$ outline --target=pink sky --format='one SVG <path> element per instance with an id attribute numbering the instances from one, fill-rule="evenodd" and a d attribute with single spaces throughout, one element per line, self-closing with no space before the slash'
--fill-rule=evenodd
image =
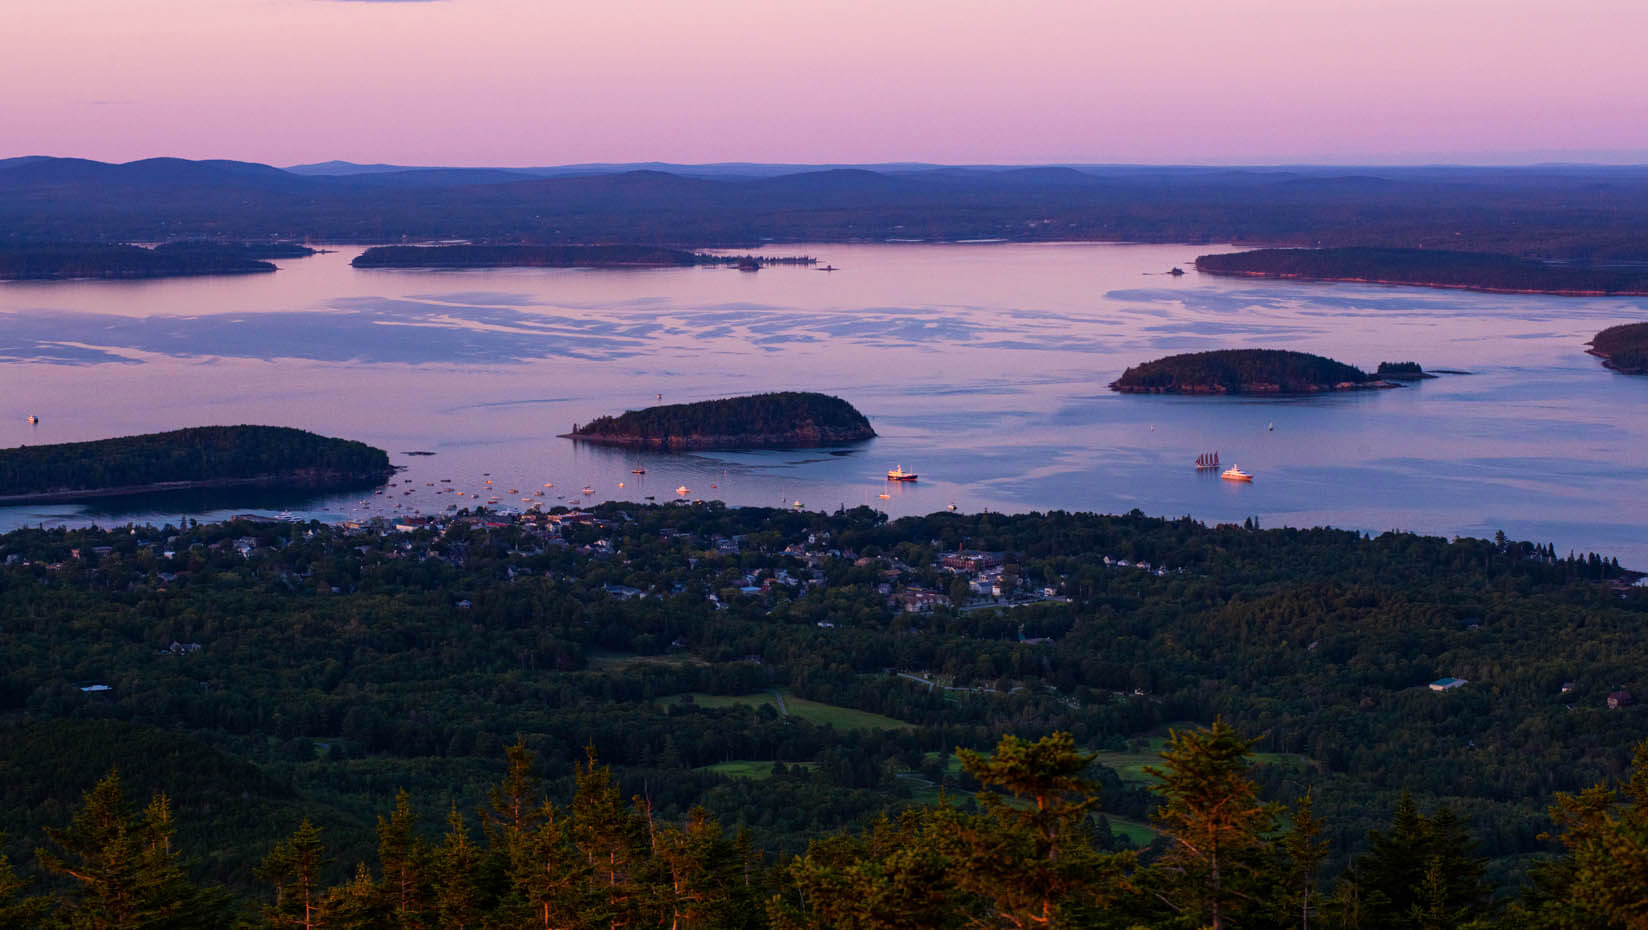
<path id="1" fill-rule="evenodd" d="M 412 164 L 538 165 L 588 161 L 715 161 L 860 162 L 911 160 L 957 163 L 1541 160 L 1575 156 L 1648 162 L 1648 1 L 1630 0 L 895 0 L 610 0 L 582 4 L 566 0 L 9 0 L 0 63 L 0 153 L 74 155 L 116 161 L 159 155 L 235 158 L 281 164 L 331 159 Z"/>

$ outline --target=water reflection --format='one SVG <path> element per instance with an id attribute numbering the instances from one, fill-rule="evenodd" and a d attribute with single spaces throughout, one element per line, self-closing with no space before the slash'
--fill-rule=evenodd
<path id="1" fill-rule="evenodd" d="M 353 250 L 283 263 L 280 273 L 244 280 L 0 284 L 0 446 L 77 440 L 211 423 L 285 424 L 374 443 L 405 468 L 385 494 L 174 499 L 0 509 L 0 525 L 283 510 L 338 519 L 445 510 L 498 496 L 500 506 L 675 498 L 674 489 L 742 504 L 879 507 L 894 515 L 944 510 L 1125 510 L 1233 521 L 1491 535 L 1495 530 L 1581 550 L 1596 547 L 1648 568 L 1648 498 L 1641 477 L 1648 468 L 1648 382 L 1604 371 L 1582 346 L 1601 327 L 1648 318 L 1648 300 L 1572 299 L 1234 279 L 1144 276 L 1210 250 L 1183 246 L 817 246 L 784 247 L 817 255 L 843 271 L 679 269 L 614 273 L 547 269 L 362 272 L 348 266 Z M 776 389 L 822 390 L 844 396 L 870 416 L 881 438 L 847 449 L 667 454 L 582 445 L 556 438 L 575 422 L 646 405 Z M 1247 345 L 1299 348 L 1367 367 L 1398 359 L 1472 372 L 1389 391 L 1292 399 L 1119 396 L 1104 389 L 1127 366 L 1168 352 Z M 1190 466 L 1196 454 L 1213 449 L 1257 476 L 1252 486 L 1202 479 Z M 898 463 L 923 475 L 912 485 L 888 485 L 884 472 Z"/>

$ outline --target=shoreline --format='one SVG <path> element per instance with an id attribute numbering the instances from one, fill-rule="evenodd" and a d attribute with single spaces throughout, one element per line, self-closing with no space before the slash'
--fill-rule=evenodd
<path id="1" fill-rule="evenodd" d="M 840 445 L 866 441 L 875 438 L 875 433 L 845 437 L 818 436 L 775 439 L 769 434 L 718 436 L 674 436 L 600 435 L 576 433 L 559 434 L 558 438 L 601 445 L 656 449 L 667 451 L 806 448 Z"/>
<path id="2" fill-rule="evenodd" d="M 1648 375 L 1648 367 L 1628 368 L 1615 364 L 1611 355 L 1593 348 L 1586 348 L 1585 353 L 1601 360 L 1604 367 L 1617 373 L 1634 376 L 1641 376 Z"/>
<path id="3" fill-rule="evenodd" d="M 1406 386 L 1393 380 L 1381 379 L 1362 383 L 1348 383 L 1317 387 L 1311 390 L 1283 390 L 1277 385 L 1266 383 L 1247 384 L 1235 391 L 1228 390 L 1222 385 L 1198 385 L 1190 387 L 1145 387 L 1112 383 L 1108 386 L 1114 392 L 1126 394 L 1144 394 L 1241 397 L 1260 396 L 1288 397 L 1335 393 L 1348 393 L 1361 391 L 1395 389 Z"/>
<path id="4" fill-rule="evenodd" d="M 1349 283 L 1388 286 L 1398 286 L 1470 291 L 1482 293 L 1571 297 L 1637 297 L 1648 296 L 1648 290 L 1590 290 L 1501 288 L 1493 286 L 1408 280 L 1254 271 L 1217 270 L 1198 268 L 1199 273 L 1229 277 L 1301 281 L 1323 283 Z"/>
<path id="5" fill-rule="evenodd" d="M 223 478 L 149 483 L 96 489 L 65 489 L 0 496 L 0 506 L 36 503 L 71 502 L 79 500 L 192 490 L 264 486 L 281 486 L 295 488 L 342 488 L 383 480 L 388 475 L 346 475 L 339 473 L 316 474 L 296 472 L 292 473 L 241 478 Z"/>

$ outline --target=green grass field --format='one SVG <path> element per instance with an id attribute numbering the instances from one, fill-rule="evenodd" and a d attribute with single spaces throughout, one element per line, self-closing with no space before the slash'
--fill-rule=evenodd
<path id="1" fill-rule="evenodd" d="M 651 664 L 672 666 L 699 665 L 707 664 L 703 660 L 683 652 L 655 655 L 642 655 L 604 650 L 590 650 L 585 654 L 591 670 L 610 671 L 619 671 L 639 665 Z"/>
<path id="2" fill-rule="evenodd" d="M 695 770 L 713 772 L 731 777 L 740 777 L 760 780 L 771 778 L 772 762 L 741 760 L 735 760 L 701 767 Z M 799 766 L 810 770 L 815 767 L 816 763 L 785 763 L 793 768 Z"/>
<path id="3" fill-rule="evenodd" d="M 827 725 L 842 730 L 874 730 L 907 729 L 913 725 L 886 716 L 800 698 L 786 692 L 782 696 L 782 710 L 799 719 L 818 725 Z M 697 706 L 709 708 L 719 708 L 735 706 L 761 707 L 766 704 L 780 710 L 779 698 L 772 691 L 738 696 L 714 695 L 694 692 L 690 695 Z M 681 694 L 660 699 L 664 703 L 673 703 L 679 701 Z"/>
<path id="4" fill-rule="evenodd" d="M 1162 763 L 1160 754 L 1165 747 L 1167 739 L 1165 732 L 1147 738 L 1148 747 L 1142 752 L 1097 751 L 1095 761 L 1116 771 L 1119 777 L 1125 782 L 1148 784 L 1155 780 L 1144 770 L 1149 766 L 1159 767 Z M 1311 765 L 1311 761 L 1301 756 L 1289 754 L 1254 752 L 1251 757 L 1255 765 L 1289 763 Z M 1174 729 L 1189 729 L 1198 725 L 1191 723 L 1178 723 L 1169 726 Z"/>

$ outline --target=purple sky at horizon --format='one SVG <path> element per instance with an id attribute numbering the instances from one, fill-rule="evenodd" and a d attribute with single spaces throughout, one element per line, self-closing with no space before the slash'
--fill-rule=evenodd
<path id="1" fill-rule="evenodd" d="M 1638 0 L 843 0 L 825 4 L 747 0 L 610 0 L 603 4 L 518 0 L 11 0 L 0 66 L 0 155 L 70 155 L 116 161 L 163 155 L 289 164 L 330 159 L 408 164 L 511 165 L 644 161 L 1059 163 L 1499 162 L 1573 160 L 1648 162 L 1648 58 L 1637 46 L 1648 25 L 1648 3 Z"/>

